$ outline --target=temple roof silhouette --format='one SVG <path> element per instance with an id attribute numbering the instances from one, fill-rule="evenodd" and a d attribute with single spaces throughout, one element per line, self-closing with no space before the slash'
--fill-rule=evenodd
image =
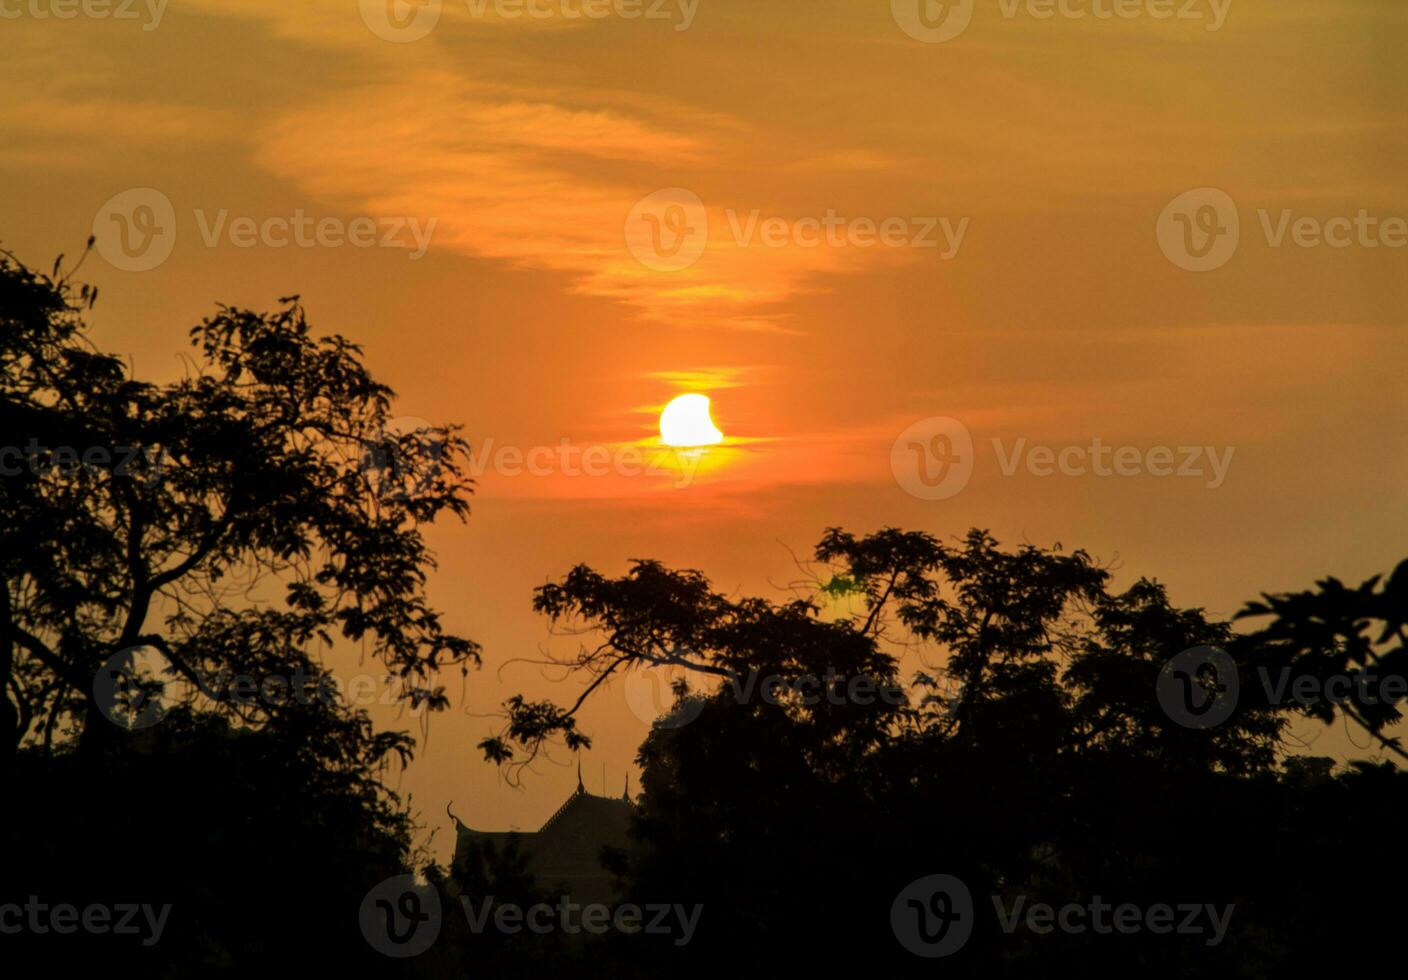
<path id="1" fill-rule="evenodd" d="M 457 836 L 454 861 L 457 866 L 469 858 L 471 851 L 489 846 L 500 853 L 512 841 L 529 859 L 529 866 L 540 885 L 583 902 L 609 902 L 614 896 L 613 878 L 600 862 L 602 848 L 608 846 L 624 850 L 628 845 L 628 832 L 634 805 L 630 800 L 628 787 L 621 797 L 605 797 L 588 793 L 582 783 L 580 768 L 577 789 L 548 819 L 537 832 L 477 830 L 466 825 L 450 811 L 456 826 Z"/>

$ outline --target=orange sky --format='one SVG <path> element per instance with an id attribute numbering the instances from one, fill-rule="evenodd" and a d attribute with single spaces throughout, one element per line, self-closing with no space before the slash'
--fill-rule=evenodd
<path id="1" fill-rule="evenodd" d="M 42 18 L 50 0 L 0 0 L 0 84 L 0 242 L 37 266 L 78 250 L 107 200 L 131 188 L 153 188 L 172 204 L 176 234 L 169 258 L 148 271 L 123 271 L 94 255 L 82 276 L 100 287 L 95 339 L 156 380 L 178 375 L 186 331 L 219 301 L 262 308 L 298 291 L 316 326 L 363 341 L 371 367 L 401 393 L 400 415 L 463 422 L 486 468 L 470 523 L 433 531 L 442 566 L 430 589 L 454 626 L 484 643 L 488 658 L 401 781 L 432 823 L 448 801 L 472 825 L 537 827 L 576 783 L 572 766 L 541 765 L 522 792 L 505 788 L 472 749 L 507 691 L 570 697 L 575 689 L 511 659 L 564 648 L 530 612 L 531 588 L 582 560 L 617 573 L 635 556 L 704 569 L 722 589 L 778 595 L 824 527 L 900 525 L 946 535 L 985 525 L 1003 540 L 1084 547 L 1116 565 L 1121 586 L 1146 573 L 1168 581 L 1176 601 L 1229 615 L 1260 590 L 1297 588 L 1331 572 L 1353 581 L 1390 568 L 1405 552 L 1405 248 L 1392 245 L 1394 221 L 1406 218 L 1404 107 L 1408 8 L 1374 0 L 1240 0 L 1192 3 L 1190 17 L 1154 18 L 1159 0 L 1135 4 L 1136 17 L 1038 17 L 1025 2 L 979 0 L 966 31 L 940 44 L 915 40 L 883 0 L 700 0 L 687 27 L 678 0 L 660 5 L 670 18 L 567 18 L 554 0 L 543 19 L 494 16 L 495 5 L 447 0 L 426 36 L 399 44 L 376 34 L 351 0 L 172 0 L 157 23 L 143 3 L 137 19 Z M 671 395 L 704 390 L 731 444 L 682 487 L 672 472 L 513 475 L 501 452 L 571 444 L 622 461 Z M 1222 479 L 1006 474 L 994 446 L 1088 446 L 1096 438 L 1113 447 L 1205 446 L 1234 451 Z M 205 244 L 220 211 L 234 219 L 412 219 L 432 232 L 424 255 L 387 247 Z M 975 444 L 970 482 L 947 500 L 919 500 L 897 482 L 890 450 L 905 427 L 932 416 L 958 419 Z M 1177 194 L 1209 186 L 1230 195 L 1241 228 L 1236 254 L 1214 271 L 1191 273 L 1166 257 L 1155 224 Z M 588 787 L 616 793 L 645 727 L 618 684 L 586 711 Z M 1378 244 L 1304 246 L 1273 236 L 1284 212 L 1320 224 L 1365 212 L 1382 226 Z M 862 246 L 864 223 L 842 244 L 809 244 L 806 229 L 831 217 L 905 227 L 904 244 Z M 651 256 L 650 209 L 668 234 L 683 214 L 698 260 Z M 1067 10 L 1111 9 L 1115 0 L 1067 0 Z M 907 244 L 927 224 L 937 248 Z"/>

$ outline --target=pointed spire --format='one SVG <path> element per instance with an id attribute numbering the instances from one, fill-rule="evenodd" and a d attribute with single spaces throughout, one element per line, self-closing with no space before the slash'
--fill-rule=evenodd
<path id="1" fill-rule="evenodd" d="M 578 762 L 578 780 L 577 793 L 581 794 L 585 792 L 584 786 L 582 778 L 581 758 L 579 753 Z"/>
<path id="2" fill-rule="evenodd" d="M 629 793 L 629 773 L 627 772 L 625 776 L 625 786 L 622 799 L 628 802 L 630 801 Z"/>

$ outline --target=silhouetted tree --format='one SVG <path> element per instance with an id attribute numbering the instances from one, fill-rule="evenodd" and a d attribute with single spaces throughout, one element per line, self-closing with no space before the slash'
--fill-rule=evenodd
<path id="1" fill-rule="evenodd" d="M 7 786 L 0 824 L 5 872 L 0 901 L 170 903 L 172 919 L 161 943 L 151 948 L 88 936 L 60 944 L 30 933 L 12 942 L 34 947 L 52 967 L 61 959 L 113 968 L 133 960 L 152 975 L 279 970 L 296 960 L 349 970 L 374 955 L 357 928 L 357 906 L 368 887 L 419 862 L 408 807 L 381 779 L 390 760 L 409 761 L 414 743 L 404 732 L 379 732 L 340 696 L 320 653 L 339 639 L 362 645 L 399 685 L 397 693 L 414 707 L 436 710 L 447 705 L 435 671 L 479 663 L 478 645 L 445 629 L 423 590 L 432 561 L 420 528 L 443 514 L 466 517 L 465 444 L 452 428 L 391 432 L 391 390 L 367 373 L 358 347 L 340 336 L 315 337 L 295 297 L 270 314 L 224 307 L 190 332 L 198 356 L 182 380 L 161 385 L 135 380 L 122 360 L 93 348 L 83 319 L 97 291 L 72 285 L 59 264 L 46 276 L 0 252 L 0 680 L 0 761 Z M 115 711 L 166 709 L 153 728 Z M 156 677 L 136 673 L 137 652 L 155 651 Z"/>
<path id="2" fill-rule="evenodd" d="M 292 694 L 319 692 L 327 679 L 313 648 L 337 635 L 362 644 L 404 683 L 399 694 L 416 706 L 444 707 L 443 692 L 425 685 L 439 667 L 479 663 L 478 645 L 444 630 L 422 589 L 433 562 L 418 528 L 445 512 L 464 518 L 470 482 L 462 469 L 468 446 L 449 428 L 389 433 L 391 392 L 363 368 L 358 347 L 340 336 L 315 338 L 295 297 L 272 315 L 225 307 L 190 332 L 200 356 L 187 378 L 164 386 L 137 381 L 119 358 L 96 351 L 86 339 L 81 313 L 94 294 L 35 272 L 4 254 L 0 259 L 0 431 L 6 432 L 7 472 L 0 480 L 0 666 L 7 693 L 3 754 L 9 757 L 26 738 L 50 745 L 56 732 L 77 734 L 85 745 L 114 734 L 92 694 L 98 669 L 115 654 L 136 646 L 159 650 L 208 707 L 257 725 L 298 707 Z M 298 678 L 306 691 L 235 699 L 218 682 L 231 676 Z"/>
<path id="3" fill-rule="evenodd" d="M 1286 668 L 1291 676 L 1315 678 L 1318 691 L 1333 677 L 1345 677 L 1344 696 L 1307 698 L 1295 704 L 1306 715 L 1328 723 L 1340 714 L 1371 735 L 1380 746 L 1403 759 L 1408 759 L 1399 737 L 1384 734 L 1403 718 L 1400 705 L 1408 687 L 1408 561 L 1404 561 L 1386 579 L 1377 575 L 1351 589 L 1332 576 L 1317 583 L 1317 589 L 1285 594 L 1264 594 L 1261 600 L 1249 603 L 1238 615 L 1239 619 L 1272 617 L 1269 623 L 1242 640 L 1251 668 L 1268 671 Z"/>
<path id="4" fill-rule="evenodd" d="M 583 699 L 612 677 L 671 664 L 694 672 L 641 747 L 642 789 L 633 852 L 618 864 L 629 895 L 638 901 L 703 902 L 706 922 L 688 953 L 646 936 L 625 949 L 653 969 L 705 974 L 728 968 L 746 950 L 756 963 L 832 969 L 852 956 L 889 971 L 922 966 L 890 935 L 889 904 L 907 882 L 936 871 L 959 876 L 987 910 L 971 943 L 942 966 L 955 976 L 1064 976 L 1078 970 L 1099 975 L 1276 976 L 1297 965 L 1331 963 L 1355 918 L 1382 921 L 1374 912 L 1326 910 L 1326 896 L 1343 881 L 1363 888 L 1405 862 L 1304 866 L 1298 855 L 1352 848 L 1356 836 L 1343 817 L 1326 826 L 1327 813 L 1404 799 L 1402 773 L 1366 762 L 1334 776 L 1320 763 L 1290 760 L 1284 769 L 1281 736 L 1293 706 L 1247 696 L 1223 723 L 1201 730 L 1166 716 L 1154 694 L 1165 662 L 1190 647 L 1222 646 L 1244 677 L 1269 660 L 1292 661 L 1293 652 L 1171 603 L 1163 586 L 1143 578 L 1121 593 L 1086 553 L 1024 546 L 1010 551 L 979 530 L 950 545 L 922 533 L 886 529 L 861 537 L 832 528 L 818 545 L 812 597 L 780 603 L 719 595 L 701 574 L 639 560 L 619 579 L 582 567 L 537 591 L 536 607 L 584 645 L 568 664 L 590 677 Z M 1217 947 L 1175 936 L 999 935 L 989 896 L 1064 904 L 1101 895 L 1144 904 L 1190 902 L 1236 905 L 1227 939 Z M 513 700 L 504 732 L 483 744 L 490 758 L 521 764 L 559 734 L 581 743 L 574 705 Z M 1396 574 L 1382 594 L 1361 588 L 1357 605 L 1340 601 L 1334 650 L 1356 664 L 1370 657 L 1360 641 L 1370 615 L 1388 624 L 1375 638 L 1401 638 Z M 920 649 L 931 663 L 905 685 L 902 698 L 857 697 L 852 682 L 865 677 L 868 690 L 892 689 L 904 649 Z M 839 595 L 858 601 L 857 612 L 835 614 Z M 1266 635 L 1278 639 L 1296 627 L 1280 618 Z"/>

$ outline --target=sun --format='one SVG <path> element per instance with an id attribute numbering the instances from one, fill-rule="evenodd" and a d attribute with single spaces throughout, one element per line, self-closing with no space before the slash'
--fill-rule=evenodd
<path id="1" fill-rule="evenodd" d="M 710 413 L 710 398 L 701 394 L 685 394 L 674 398 L 663 410 L 660 417 L 660 432 L 662 440 L 668 446 L 685 448 L 716 445 L 724 441 L 724 435 L 713 422 Z"/>

